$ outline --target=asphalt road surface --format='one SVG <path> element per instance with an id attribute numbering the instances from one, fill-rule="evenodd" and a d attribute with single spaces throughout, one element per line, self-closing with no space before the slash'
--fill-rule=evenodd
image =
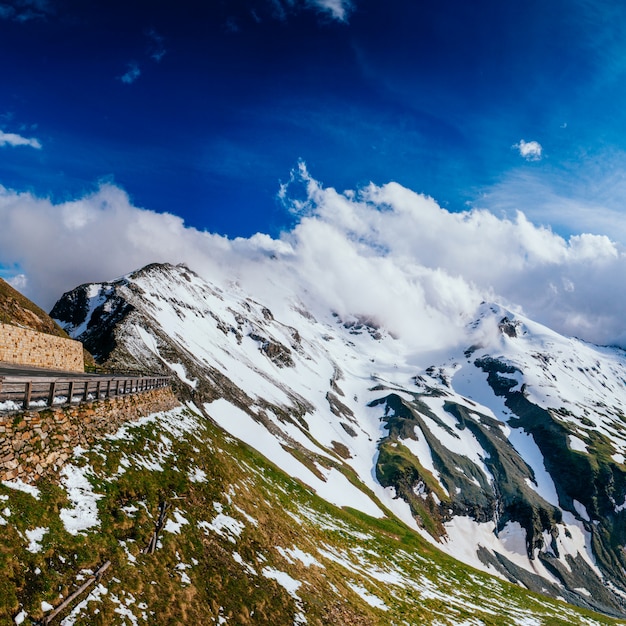
<path id="1" fill-rule="evenodd" d="M 71 378 L 101 377 L 103 375 L 81 372 L 71 372 L 26 366 L 17 365 L 0 362 L 0 377 L 7 377 L 48 378 L 61 377 L 66 379 Z"/>

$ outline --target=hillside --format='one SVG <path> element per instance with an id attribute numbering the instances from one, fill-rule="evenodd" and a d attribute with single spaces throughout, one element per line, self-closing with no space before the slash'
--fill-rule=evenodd
<path id="1" fill-rule="evenodd" d="M 43 310 L 2 279 L 0 277 L 0 323 L 13 325 L 64 338 L 68 338 L 68 334 Z M 95 362 L 91 354 L 85 349 L 83 354 L 85 365 L 94 366 Z"/>
<path id="2" fill-rule="evenodd" d="M 623 390 L 626 360 L 621 350 L 597 347 L 564 337 L 496 305 L 485 303 L 457 346 L 418 353 L 371 320 L 315 311 L 300 300 L 257 303 L 235 284 L 211 284 L 183 266 L 152 265 L 113 283 L 85 285 L 64 296 L 51 312 L 73 336 L 80 338 L 102 359 L 115 364 L 169 369 L 178 375 L 181 396 L 221 429 L 260 452 L 289 478 L 307 486 L 330 505 L 359 513 L 376 539 L 387 524 L 404 526 L 411 554 L 435 564 L 447 559 L 440 549 L 472 566 L 535 591 L 614 616 L 623 616 L 626 584 L 623 550 L 626 483 Z M 417 595 L 402 611 L 417 611 L 407 623 L 436 623 L 435 614 L 416 620 L 425 597 Z M 491 605 L 485 597 L 473 607 L 483 623 L 489 623 L 481 609 Z M 550 604 L 550 620 L 573 619 Z M 381 598 L 381 582 L 390 580 L 385 574 L 374 593 L 389 611 L 391 600 Z M 354 549 L 367 561 L 370 539 Z M 363 560 L 360 568 L 344 563 L 350 573 L 368 570 Z M 471 577 L 466 565 L 445 566 Z M 406 583 L 422 579 L 410 572 L 402 575 Z M 392 623 L 374 611 L 374 623 Z M 221 463 L 221 444 L 212 458 Z M 455 616 L 442 623 L 461 623 Z M 204 457 L 199 448 L 194 463 Z"/>
<path id="3" fill-rule="evenodd" d="M 37 331 L 62 337 L 68 337 L 67 333 L 56 323 L 52 320 L 48 314 L 2 279 L 0 278 L 0 323 L 17 325 Z"/>
<path id="4" fill-rule="evenodd" d="M 89 450 L 78 450 L 61 474 L 60 485 L 47 481 L 30 488 L 14 483 L 0 485 L 0 566 L 4 575 L 0 587 L 0 624 L 36 624 L 106 563 L 112 563 L 104 574 L 53 621 L 64 625 L 205 624 L 311 625 L 466 624 L 502 625 L 561 624 L 610 625 L 615 621 L 530 592 L 468 567 L 436 549 L 391 515 L 384 519 L 328 504 L 299 480 L 290 477 L 245 444 L 237 441 L 191 406 L 156 415 L 125 427 Z M 163 506 L 167 514 L 153 554 L 145 554 Z"/>

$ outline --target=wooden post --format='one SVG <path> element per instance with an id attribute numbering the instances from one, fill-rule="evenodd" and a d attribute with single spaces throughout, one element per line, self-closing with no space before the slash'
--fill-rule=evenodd
<path id="1" fill-rule="evenodd" d="M 83 397 L 83 401 L 85 402 L 89 401 L 88 400 L 89 380 L 85 380 L 85 383 Z"/>
<path id="2" fill-rule="evenodd" d="M 102 381 L 98 380 L 96 386 L 96 400 L 98 400 L 100 399 L 101 389 L 101 382 Z"/>
<path id="3" fill-rule="evenodd" d="M 107 382 L 106 394 L 106 398 L 110 398 L 111 386 L 111 379 L 108 379 Z"/>
<path id="4" fill-rule="evenodd" d="M 32 388 L 32 381 L 29 381 L 25 383 L 25 391 L 24 395 L 23 408 L 24 410 L 28 410 L 30 405 L 31 400 Z"/>
<path id="5" fill-rule="evenodd" d="M 56 388 L 56 381 L 55 383 L 54 381 L 50 383 L 50 389 L 48 399 L 48 406 L 52 407 L 54 403 L 54 400 Z"/>
<path id="6" fill-rule="evenodd" d="M 71 404 L 72 402 L 74 391 L 74 381 L 70 381 L 68 387 L 68 404 Z"/>
<path id="7" fill-rule="evenodd" d="M 77 597 L 90 586 L 96 582 L 99 582 L 105 571 L 110 567 L 111 563 L 110 561 L 106 561 L 92 576 L 50 613 L 44 617 L 41 623 L 45 626 L 50 623 L 53 619 L 57 615 L 64 609 Z"/>
<path id="8" fill-rule="evenodd" d="M 151 536 L 148 546 L 141 551 L 145 554 L 153 554 L 156 548 L 158 541 L 158 537 L 165 524 L 165 518 L 170 505 L 169 503 L 162 501 L 159 505 L 160 514 L 158 520 L 155 525 L 155 528 Z"/>

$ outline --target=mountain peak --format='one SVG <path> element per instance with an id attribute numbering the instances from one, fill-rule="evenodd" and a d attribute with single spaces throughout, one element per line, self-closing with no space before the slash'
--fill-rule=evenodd
<path id="1" fill-rule="evenodd" d="M 239 287 L 207 281 L 184 266 L 154 264 L 127 275 L 123 281 L 82 286 L 63 296 L 52 312 L 67 329 L 109 363 L 171 372 L 177 376 L 179 392 L 231 435 L 243 440 L 333 504 L 348 506 L 373 516 L 394 516 L 444 550 L 474 566 L 518 582 L 531 589 L 621 616 L 622 593 L 626 593 L 626 566 L 620 529 L 626 520 L 626 481 L 623 384 L 626 379 L 626 359 L 622 351 L 596 347 L 562 336 L 497 304 L 483 303 L 457 344 L 428 352 L 417 352 L 371 317 L 316 311 L 278 301 L 258 301 Z"/>

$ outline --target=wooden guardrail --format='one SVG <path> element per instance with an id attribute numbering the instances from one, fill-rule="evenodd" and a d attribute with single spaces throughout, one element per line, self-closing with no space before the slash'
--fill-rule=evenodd
<path id="1" fill-rule="evenodd" d="M 7 412 L 54 406 L 58 406 L 91 401 L 134 393 L 138 393 L 169 386 L 171 382 L 171 377 L 161 376 L 127 377 L 120 376 L 106 377 L 79 377 L 63 378 L 59 377 L 49 378 L 4 377 L 0 378 L 0 411 Z"/>

